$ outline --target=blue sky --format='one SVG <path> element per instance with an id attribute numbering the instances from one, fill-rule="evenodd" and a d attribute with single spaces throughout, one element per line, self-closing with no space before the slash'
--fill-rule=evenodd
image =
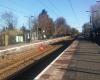
<path id="1" fill-rule="evenodd" d="M 38 15 L 42 10 L 43 9 L 45 9 L 48 13 L 48 14 L 52 19 L 53 17 L 54 22 L 58 17 L 63 17 L 65 18 L 67 23 L 73 27 L 74 27 L 81 31 L 81 28 L 84 23 L 89 21 L 89 13 L 84 12 L 88 10 L 89 10 L 91 5 L 95 4 L 96 2 L 96 0 L 71 0 L 73 8 L 76 14 L 74 14 L 72 9 L 71 8 L 70 4 L 68 0 L 0 0 L 0 14 L 1 16 L 3 12 L 8 11 L 13 12 L 18 18 L 18 26 L 27 25 L 28 18 L 24 17 L 25 16 L 29 16 L 33 15 L 33 16 L 37 17 Z M 9 8 L 11 9 L 8 9 Z"/>

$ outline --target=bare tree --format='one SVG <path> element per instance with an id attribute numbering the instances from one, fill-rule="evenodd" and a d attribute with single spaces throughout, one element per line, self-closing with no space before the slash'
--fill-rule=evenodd
<path id="1" fill-rule="evenodd" d="M 92 6 L 91 7 L 91 21 L 94 29 L 95 28 L 99 28 L 100 26 L 100 3 L 98 3 Z"/>
<path id="2" fill-rule="evenodd" d="M 48 38 L 53 35 L 54 25 L 53 20 L 48 16 L 47 12 L 43 9 L 41 13 L 39 14 L 38 19 L 38 23 L 41 30 L 42 37 L 44 37 L 44 35 Z"/>
<path id="3" fill-rule="evenodd" d="M 3 13 L 1 17 L 3 20 L 8 30 L 9 29 L 10 30 L 15 28 L 15 27 L 17 23 L 17 17 L 11 12 L 7 12 Z"/>
<path id="4" fill-rule="evenodd" d="M 70 26 L 66 23 L 66 20 L 62 17 L 60 17 L 56 19 L 55 24 L 55 34 L 58 35 L 64 35 L 69 34 L 70 30 Z"/>
<path id="5" fill-rule="evenodd" d="M 71 28 L 71 31 L 72 35 L 76 35 L 80 33 L 79 32 L 76 28 Z"/>
<path id="6" fill-rule="evenodd" d="M 97 42 L 98 43 L 100 43 L 100 2 L 97 3 L 91 7 L 91 20 L 90 20 L 92 24 L 91 38 L 93 40 Z"/>

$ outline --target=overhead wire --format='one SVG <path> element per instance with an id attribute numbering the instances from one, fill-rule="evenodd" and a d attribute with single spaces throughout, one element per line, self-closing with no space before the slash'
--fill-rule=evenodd
<path id="1" fill-rule="evenodd" d="M 14 4 L 17 8 L 18 4 L 15 3 L 17 2 L 13 0 L 14 1 L 10 1 L 10 3 Z M 29 14 L 25 15 L 26 16 L 30 15 L 31 17 L 31 13 L 27 13 Z M 24 14 L 24 12 L 20 11 L 19 12 L 19 13 L 23 13 Z M 19 7 L 22 7 L 23 5 L 25 3 L 21 4 L 22 6 Z M 28 4 L 27 3 L 27 5 L 28 5 Z M 34 10 L 34 9 L 33 8 L 33 10 Z M 33 13 L 32 12 L 32 14 L 33 14 Z"/>
<path id="2" fill-rule="evenodd" d="M 10 10 L 10 11 L 18 14 L 22 14 L 20 15 L 24 14 L 24 12 L 18 11 L 14 9 L 10 8 L 7 6 L 0 4 L 0 7 L 3 8 Z M 23 15 L 23 17 L 25 16 L 27 15 Z"/>
<path id="3" fill-rule="evenodd" d="M 79 24 L 79 20 L 75 11 L 72 4 L 71 0 L 68 0 L 69 3 L 72 10 L 77 24 Z M 61 13 L 62 15 L 62 12 L 55 6 L 51 0 L 48 0 L 48 1 L 56 10 L 57 11 L 59 12 L 57 13 Z"/>
<path id="4" fill-rule="evenodd" d="M 71 0 L 68 0 L 69 3 L 74 15 L 75 19 L 77 23 L 78 24 L 79 24 L 79 20 L 75 11 L 72 4 Z"/>
<path id="5" fill-rule="evenodd" d="M 39 0 L 40 2 L 39 3 L 43 6 L 47 8 L 51 11 L 53 12 L 53 14 L 57 16 L 58 15 L 59 17 L 59 14 L 54 10 L 49 7 L 44 3 L 42 2 L 44 1 Z"/>
<path id="6" fill-rule="evenodd" d="M 54 7 L 57 12 L 62 14 L 62 13 L 55 5 L 51 0 L 48 0 L 49 3 Z"/>

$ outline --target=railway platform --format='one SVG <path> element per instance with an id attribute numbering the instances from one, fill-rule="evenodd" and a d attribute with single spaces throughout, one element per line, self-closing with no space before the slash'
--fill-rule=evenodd
<path id="1" fill-rule="evenodd" d="M 27 43 L 22 43 L 14 44 L 6 46 L 0 46 L 0 50 L 3 50 L 16 47 L 28 45 L 39 42 L 42 42 L 44 40 L 34 40 L 33 42 Z"/>
<path id="2" fill-rule="evenodd" d="M 36 76 L 34 80 L 100 80 L 100 47 L 95 43 L 93 43 L 89 41 L 81 40 L 77 40 L 79 41 L 75 41 L 70 45 L 72 46 L 70 46 L 61 53 L 51 64 L 47 67 L 37 76 Z"/>

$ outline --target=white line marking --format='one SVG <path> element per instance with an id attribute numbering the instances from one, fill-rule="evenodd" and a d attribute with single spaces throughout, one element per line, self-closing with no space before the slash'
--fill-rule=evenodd
<path id="1" fill-rule="evenodd" d="M 19 48 L 26 47 L 33 45 L 35 45 L 43 42 L 38 42 L 36 43 L 31 44 L 20 46 L 16 47 L 3 50 L 0 50 L 0 52 L 2 52 L 15 49 Z"/>
<path id="2" fill-rule="evenodd" d="M 56 59 L 52 61 L 41 73 L 32 80 L 39 80 L 40 77 L 52 66 L 57 60 L 58 59 L 62 56 L 65 52 L 66 51 L 68 50 L 70 46 L 62 52 L 57 58 L 54 58 Z"/>

